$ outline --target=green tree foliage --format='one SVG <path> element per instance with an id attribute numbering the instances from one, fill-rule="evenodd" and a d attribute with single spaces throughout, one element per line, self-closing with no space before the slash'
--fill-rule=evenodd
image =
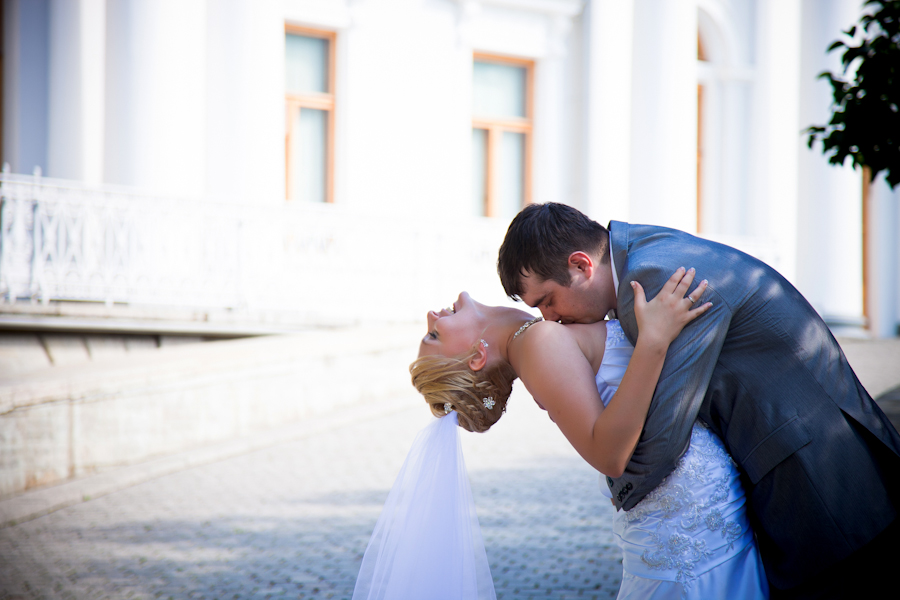
<path id="1" fill-rule="evenodd" d="M 870 167 L 872 180 L 882 170 L 886 171 L 886 179 L 892 188 L 900 183 L 900 54 L 900 0 L 867 0 L 863 6 L 870 14 L 863 15 L 858 24 L 843 32 L 847 39 L 840 39 L 829 45 L 828 52 L 842 48 L 843 79 L 827 71 L 818 76 L 829 81 L 833 89 L 832 118 L 826 126 L 812 126 L 807 129 L 809 148 L 818 139 L 822 140 L 824 153 L 832 164 L 843 164 L 848 156 L 852 158 L 853 167 Z M 855 75 L 850 69 L 856 67 Z"/>

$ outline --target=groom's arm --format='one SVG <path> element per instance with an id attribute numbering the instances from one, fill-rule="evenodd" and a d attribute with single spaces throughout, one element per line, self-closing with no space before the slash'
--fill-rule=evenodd
<path id="1" fill-rule="evenodd" d="M 642 435 L 623 476 L 615 480 L 611 485 L 616 505 L 628 509 L 638 502 L 670 473 L 689 445 L 691 432 L 725 339 L 732 317 L 732 310 L 717 292 L 715 281 L 710 281 L 709 286 L 697 303 L 712 302 L 713 306 L 709 311 L 685 327 L 669 348 L 648 415 Z M 635 342 L 638 334 L 633 307 L 634 298 L 629 281 L 636 280 L 647 290 L 648 300 L 657 294 L 674 269 L 667 265 L 641 265 L 624 273 L 620 286 L 618 312 L 623 328 Z M 697 272 L 697 282 L 705 277 L 704 273 Z"/>

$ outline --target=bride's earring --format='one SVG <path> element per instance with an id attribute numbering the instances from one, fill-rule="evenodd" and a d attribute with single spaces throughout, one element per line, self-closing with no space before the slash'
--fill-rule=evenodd
<path id="1" fill-rule="evenodd" d="M 485 349 L 489 347 L 489 345 L 484 339 L 480 339 L 480 343 L 482 344 Z"/>

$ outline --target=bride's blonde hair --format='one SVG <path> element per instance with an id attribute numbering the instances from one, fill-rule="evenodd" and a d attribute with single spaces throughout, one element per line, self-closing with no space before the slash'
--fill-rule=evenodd
<path id="1" fill-rule="evenodd" d="M 445 403 L 458 413 L 459 425 L 469 431 L 481 433 L 488 430 L 505 412 L 508 399 L 512 390 L 512 385 L 517 376 L 512 367 L 505 360 L 477 371 L 472 370 L 467 363 L 476 355 L 474 350 L 464 357 L 424 356 L 411 363 L 410 370 L 413 385 L 424 397 L 434 415 L 440 417 L 446 416 Z M 492 409 L 485 406 L 484 398 L 491 398 L 494 402 Z"/>

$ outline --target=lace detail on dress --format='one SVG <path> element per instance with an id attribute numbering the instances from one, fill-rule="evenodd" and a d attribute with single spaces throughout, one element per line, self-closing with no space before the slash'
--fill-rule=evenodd
<path id="1" fill-rule="evenodd" d="M 693 567 L 712 554 L 702 536 L 691 535 L 704 525 L 713 532 L 719 532 L 731 550 L 744 531 L 738 522 L 726 520 L 721 508 L 728 502 L 731 478 L 730 472 L 735 463 L 719 441 L 706 425 L 698 421 L 693 427 L 690 449 L 679 461 L 675 469 L 663 482 L 623 516 L 628 523 L 635 523 L 647 519 L 657 519 L 657 524 L 649 538 L 655 547 L 642 552 L 641 559 L 646 565 L 655 570 L 674 570 L 677 574 L 677 581 L 686 587 L 696 578 Z M 712 491 L 695 497 L 692 490 L 711 485 Z"/>
<path id="2" fill-rule="evenodd" d="M 607 320 L 606 348 L 615 347 L 620 345 L 624 342 L 627 342 L 627 338 L 618 320 Z"/>

